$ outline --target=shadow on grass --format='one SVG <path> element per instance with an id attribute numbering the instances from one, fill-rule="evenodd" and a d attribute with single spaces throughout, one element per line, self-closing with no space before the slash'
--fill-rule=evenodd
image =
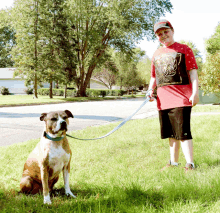
<path id="1" fill-rule="evenodd" d="M 64 188 L 56 189 L 51 193 L 52 206 L 43 205 L 43 194 L 33 195 L 26 195 L 19 193 L 15 191 L 0 191 L 0 202 L 1 206 L 0 209 L 3 212 L 15 212 L 15 208 L 17 212 L 59 212 L 59 211 L 66 212 L 78 212 L 76 213 L 85 212 L 132 212 L 140 210 L 144 207 L 147 209 L 151 208 L 156 210 L 163 209 L 163 205 L 164 197 L 160 192 L 150 189 L 146 191 L 143 190 L 133 184 L 131 187 L 127 188 L 113 187 L 112 189 L 95 187 L 94 188 L 76 189 L 72 189 L 72 191 L 77 197 L 76 199 L 66 196 Z"/>

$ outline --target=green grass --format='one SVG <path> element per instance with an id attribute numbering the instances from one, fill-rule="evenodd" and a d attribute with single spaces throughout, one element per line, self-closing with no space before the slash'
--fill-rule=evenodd
<path id="1" fill-rule="evenodd" d="M 47 96 L 38 96 L 38 99 L 34 99 L 33 96 L 34 95 L 4 95 L 6 96 L 0 95 L 0 107 L 9 106 L 29 105 L 48 104 L 56 103 L 75 102 L 85 101 L 100 100 L 112 100 L 120 98 L 127 98 L 134 97 L 132 98 L 139 97 L 143 97 L 140 95 L 134 96 L 130 95 L 126 95 L 121 97 L 116 96 L 108 97 L 103 97 L 105 98 L 99 97 L 79 97 L 65 98 L 61 96 L 55 96 L 51 99 Z"/>
<path id="2" fill-rule="evenodd" d="M 55 193 L 52 197 L 52 206 L 43 205 L 43 195 L 27 196 L 19 193 L 19 182 L 21 178 L 23 166 L 29 154 L 33 149 L 39 140 L 35 140 L 0 148 L 0 212 L 74 212 L 78 213 L 85 212 L 103 213 L 110 212 L 138 213 L 147 212 L 164 212 L 169 213 L 184 212 L 188 213 L 195 212 L 220 212 L 220 133 L 219 129 L 220 123 L 220 115 L 208 116 L 192 116 L 192 131 L 194 139 L 194 154 L 196 170 L 185 173 L 182 167 L 186 164 L 182 152 L 180 152 L 180 160 L 181 166 L 177 168 L 171 168 L 161 172 L 161 168 L 169 161 L 169 149 L 168 140 L 160 140 L 159 129 L 159 123 L 157 118 L 153 119 L 134 120 L 129 122 L 119 130 L 110 136 L 104 139 L 95 141 L 81 141 L 70 139 L 69 140 L 73 154 L 71 162 L 70 184 L 72 192 L 78 196 L 75 200 L 64 196 L 63 179 L 61 174 L 60 179 L 55 186 Z M 86 128 L 88 129 L 72 132 L 75 136 L 83 138 L 92 138 L 103 135 L 114 128 L 118 124 L 112 124 L 104 126 Z"/>
<path id="3" fill-rule="evenodd" d="M 213 105 L 210 104 L 206 105 L 198 105 L 194 107 L 193 108 L 193 112 L 220 112 L 220 105 Z"/>

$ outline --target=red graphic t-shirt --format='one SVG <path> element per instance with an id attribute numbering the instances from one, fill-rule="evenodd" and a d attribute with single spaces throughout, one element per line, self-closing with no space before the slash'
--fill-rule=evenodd
<path id="1" fill-rule="evenodd" d="M 192 106 L 189 100 L 192 94 L 192 86 L 189 75 L 189 71 L 193 69 L 198 69 L 198 67 L 192 50 L 186 45 L 175 42 L 174 44 L 168 47 L 162 47 L 155 51 L 154 55 L 152 59 L 151 68 L 151 76 L 156 78 L 157 90 L 157 104 L 158 110 L 161 110 L 173 108 L 187 106 Z"/>

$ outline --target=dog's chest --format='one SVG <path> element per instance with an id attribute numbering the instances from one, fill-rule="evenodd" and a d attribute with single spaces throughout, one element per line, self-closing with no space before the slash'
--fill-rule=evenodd
<path id="1" fill-rule="evenodd" d="M 61 172 L 64 167 L 68 165 L 70 158 L 70 154 L 69 154 L 60 146 L 51 145 L 49 153 L 49 167 L 53 170 L 53 174 Z"/>

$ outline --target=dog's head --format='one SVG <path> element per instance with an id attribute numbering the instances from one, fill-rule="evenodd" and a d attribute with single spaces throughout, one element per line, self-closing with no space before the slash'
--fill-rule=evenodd
<path id="1" fill-rule="evenodd" d="M 46 132 L 51 134 L 54 135 L 59 134 L 57 135 L 62 135 L 62 134 L 67 132 L 68 128 L 69 122 L 68 118 L 72 117 L 72 118 L 74 117 L 70 111 L 68 110 L 64 110 L 66 111 L 58 111 L 46 113 L 42 113 L 40 117 L 41 122 L 42 121 L 45 121 L 46 127 Z"/>

